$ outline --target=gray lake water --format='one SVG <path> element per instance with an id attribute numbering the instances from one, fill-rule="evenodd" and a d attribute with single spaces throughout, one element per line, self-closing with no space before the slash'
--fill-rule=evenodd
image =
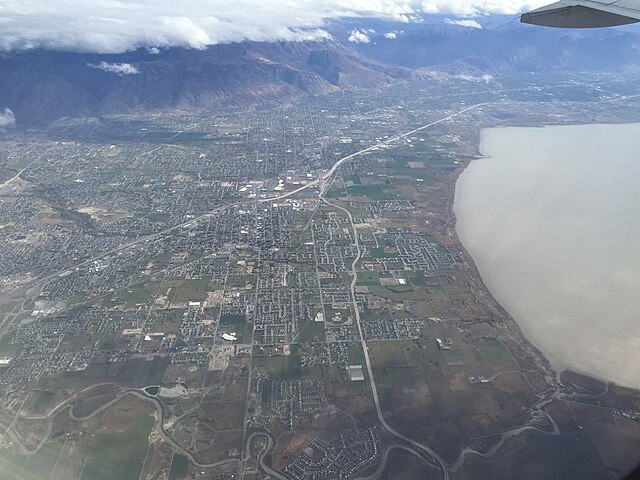
<path id="1" fill-rule="evenodd" d="M 568 368 L 627 386 L 640 387 L 640 124 L 598 125 L 534 128 L 493 128 L 482 131 L 480 148 L 484 158 L 472 162 L 458 179 L 454 209 L 457 219 L 456 229 L 462 243 L 474 260 L 486 285 L 496 299 L 515 319 L 529 340 L 538 347 L 557 370 Z"/>

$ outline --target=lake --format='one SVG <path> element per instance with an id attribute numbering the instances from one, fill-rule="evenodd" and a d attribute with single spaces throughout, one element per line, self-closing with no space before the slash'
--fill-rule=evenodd
<path id="1" fill-rule="evenodd" d="M 484 158 L 472 161 L 457 181 L 454 209 L 457 219 L 456 230 L 463 245 L 474 260 L 484 282 L 494 297 L 515 319 L 528 339 L 546 356 L 556 370 L 570 369 L 627 386 L 640 387 L 640 124 L 604 125 L 603 124 L 536 128 L 490 128 L 482 131 L 480 150 Z"/>

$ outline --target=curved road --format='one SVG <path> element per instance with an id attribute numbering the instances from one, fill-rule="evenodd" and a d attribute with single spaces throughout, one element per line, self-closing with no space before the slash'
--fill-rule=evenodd
<path id="1" fill-rule="evenodd" d="M 439 465 L 445 480 L 449 480 L 449 467 L 440 455 L 431 448 L 397 431 L 390 426 L 384 417 L 381 409 L 379 399 L 367 346 L 364 338 L 359 309 L 357 303 L 355 292 L 357 277 L 356 267 L 362 255 L 357 232 L 351 212 L 345 208 L 326 199 L 325 195 L 334 180 L 333 175 L 343 163 L 357 156 L 374 150 L 379 147 L 393 142 L 453 118 L 459 115 L 487 104 L 481 103 L 469 107 L 430 123 L 402 134 L 397 135 L 379 143 L 342 158 L 336 162 L 330 170 L 313 182 L 281 196 L 260 200 L 264 202 L 285 198 L 306 189 L 315 184 L 320 184 L 319 199 L 324 203 L 345 213 L 349 220 L 354 239 L 357 254 L 352 263 L 350 272 L 352 277 L 350 288 L 351 298 L 367 371 L 378 418 L 382 426 L 392 435 L 427 453 Z"/>
<path id="2" fill-rule="evenodd" d="M 346 214 L 351 224 L 357 254 L 352 263 L 351 270 L 352 279 L 350 287 L 353 308 L 362 348 L 364 355 L 365 363 L 378 418 L 383 427 L 392 435 L 428 453 L 439 465 L 445 480 L 449 480 L 449 472 L 446 462 L 433 449 L 402 434 L 391 427 L 384 418 L 380 405 L 379 399 L 367 346 L 365 341 L 361 324 L 360 314 L 355 294 L 355 289 L 357 281 L 357 277 L 356 266 L 361 257 L 361 250 L 358 238 L 358 233 L 353 222 L 353 218 L 351 212 L 339 205 L 332 203 L 324 197 L 326 190 L 323 185 L 320 195 L 320 199 L 326 204 L 342 211 Z M 328 182 L 327 189 L 331 184 L 333 182 Z"/>
<path id="3" fill-rule="evenodd" d="M 390 445 L 385 449 L 378 466 L 377 470 L 372 474 L 366 477 L 358 477 L 354 480 L 379 480 L 384 473 L 388 459 L 389 455 L 392 450 L 402 450 L 412 454 L 420 458 L 424 462 L 428 465 L 432 467 L 437 469 L 438 466 L 427 461 L 421 454 L 417 452 L 413 449 L 407 446 L 395 443 L 395 444 Z"/>

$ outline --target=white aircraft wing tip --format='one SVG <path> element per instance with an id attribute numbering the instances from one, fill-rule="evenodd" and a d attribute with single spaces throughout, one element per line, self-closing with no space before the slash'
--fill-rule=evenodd
<path id="1" fill-rule="evenodd" d="M 627 8 L 624 9 L 592 1 L 576 1 L 571 3 L 563 2 L 557 2 L 521 15 L 521 22 L 530 24 L 561 28 L 594 28 L 624 25 L 640 21 L 640 8 L 636 10 Z"/>

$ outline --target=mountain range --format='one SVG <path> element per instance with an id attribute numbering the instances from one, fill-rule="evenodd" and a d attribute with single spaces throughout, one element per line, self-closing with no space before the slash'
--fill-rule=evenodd
<path id="1" fill-rule="evenodd" d="M 80 117 L 162 109 L 210 109 L 255 105 L 276 105 L 292 101 L 302 96 L 326 93 L 347 89 L 365 88 L 427 76 L 432 69 L 450 73 L 470 71 L 496 75 L 524 71 L 569 70 L 636 71 L 640 65 L 640 34 L 633 28 L 590 31 L 567 31 L 521 25 L 512 18 L 486 17 L 468 27 L 437 17 L 418 23 L 396 23 L 377 20 L 345 19 L 326 25 L 333 39 L 319 42 L 250 42 L 211 46 L 203 50 L 176 48 L 162 50 L 144 49 L 117 55 L 103 55 L 37 50 L 0 54 L 0 109 L 9 108 L 15 115 L 18 126 L 43 125 L 65 116 Z M 354 30 L 361 33 L 356 39 Z"/>

